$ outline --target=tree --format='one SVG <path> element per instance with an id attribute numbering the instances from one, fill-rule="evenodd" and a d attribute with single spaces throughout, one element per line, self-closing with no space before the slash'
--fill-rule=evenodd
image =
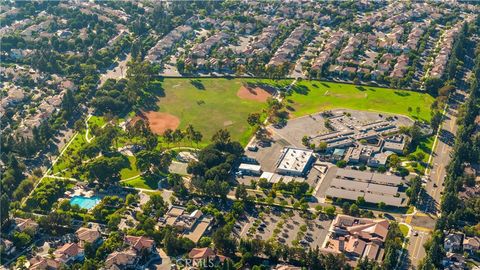
<path id="1" fill-rule="evenodd" d="M 167 147 L 168 147 L 170 143 L 174 142 L 173 131 L 172 129 L 169 129 L 165 130 L 165 131 L 162 136 L 163 136 L 164 141 L 167 143 Z"/>
<path id="2" fill-rule="evenodd" d="M 154 71 L 152 65 L 147 61 L 139 61 L 135 60 L 128 63 L 128 68 L 126 78 L 128 80 L 126 90 L 128 99 L 131 104 L 136 104 L 139 98 L 143 96 L 143 93 L 149 85 L 154 75 Z"/>
<path id="3" fill-rule="evenodd" d="M 193 143 L 194 141 L 197 145 L 198 148 L 198 143 L 202 140 L 203 136 L 201 132 L 197 131 L 193 134 L 192 141 L 193 139 Z"/>
<path id="4" fill-rule="evenodd" d="M 215 143 L 218 143 L 224 145 L 231 142 L 230 133 L 225 129 L 220 129 L 213 135 L 211 140 Z"/>
<path id="5" fill-rule="evenodd" d="M 455 88 L 454 86 L 450 85 L 446 85 L 444 86 L 438 90 L 439 97 L 440 96 L 448 96 Z"/>
<path id="6" fill-rule="evenodd" d="M 327 206 L 325 209 L 325 213 L 329 216 L 334 216 L 336 211 L 336 210 L 335 206 L 329 205 L 331 206 Z"/>
<path id="7" fill-rule="evenodd" d="M 260 123 L 260 114 L 258 113 L 250 113 L 248 116 L 247 121 L 250 126 L 252 126 L 259 125 Z"/>
<path id="8" fill-rule="evenodd" d="M 180 142 L 181 141 L 182 141 L 185 136 L 185 135 L 180 129 L 176 129 L 176 131 L 175 129 L 172 135 L 173 137 L 173 141 L 176 143 Z"/>
<path id="9" fill-rule="evenodd" d="M 159 218 L 164 215 L 167 209 L 167 205 L 164 201 L 162 196 L 159 194 L 157 194 L 156 193 L 151 195 L 149 201 L 142 206 L 142 210 L 143 210 L 145 215 L 149 216 L 153 216 L 157 218 Z"/>
<path id="10" fill-rule="evenodd" d="M 302 137 L 302 144 L 305 146 L 309 145 L 309 137 L 305 135 L 305 136 Z"/>
<path id="11" fill-rule="evenodd" d="M 27 270 L 28 268 L 27 269 L 26 265 L 28 261 L 27 258 L 25 255 L 21 255 L 23 256 L 20 256 L 17 260 L 15 264 L 15 268 L 19 270 Z"/>
<path id="12" fill-rule="evenodd" d="M 13 235 L 13 242 L 18 249 L 22 249 L 31 243 L 31 236 L 24 232 L 21 232 L 15 231 Z"/>
<path id="13" fill-rule="evenodd" d="M 438 89 L 442 86 L 443 82 L 440 78 L 427 78 L 424 83 L 425 88 L 427 92 L 434 96 L 437 96 L 438 94 Z"/>
<path id="14" fill-rule="evenodd" d="M 154 164 L 158 164 L 160 159 L 160 153 L 159 153 L 155 151 L 143 150 L 139 152 L 138 152 L 136 156 L 136 165 L 138 169 L 142 172 L 152 173 L 151 172 L 151 170 L 154 166 Z"/>
<path id="15" fill-rule="evenodd" d="M 158 137 L 155 135 L 151 133 L 145 137 L 145 146 L 147 150 L 154 150 L 158 144 Z"/>
<path id="16" fill-rule="evenodd" d="M 412 205 L 417 205 L 418 200 L 421 193 L 422 187 L 422 182 L 420 176 L 417 176 L 411 179 L 409 184 L 410 186 L 407 190 L 406 194 L 408 195 L 410 199 L 409 204 Z"/>
<path id="17" fill-rule="evenodd" d="M 7 195 L 8 194 L 3 193 L 0 198 L 0 225 L 3 225 L 5 221 L 9 218 L 9 213 L 10 201 Z"/>
<path id="18" fill-rule="evenodd" d="M 386 205 L 384 202 L 379 202 L 378 204 L 378 208 L 381 209 L 385 209 Z"/>
<path id="19" fill-rule="evenodd" d="M 186 129 L 185 132 L 186 138 L 192 142 L 196 141 L 195 140 L 195 136 L 197 131 L 194 128 L 191 124 L 189 124 Z"/>
<path id="20" fill-rule="evenodd" d="M 235 195 L 236 199 L 240 199 L 244 200 L 246 199 L 248 195 L 246 187 L 244 184 L 241 184 L 236 187 Z"/>
<path id="21" fill-rule="evenodd" d="M 346 167 L 347 163 L 345 160 L 339 160 L 338 162 L 337 160 L 336 166 L 340 168 L 342 168 Z"/>
<path id="22" fill-rule="evenodd" d="M 431 126 L 434 131 L 438 130 L 439 127 L 442 121 L 443 117 L 442 113 L 438 111 L 435 111 L 433 114 L 431 121 Z"/>
<path id="23" fill-rule="evenodd" d="M 389 165 L 393 168 L 398 169 L 401 164 L 401 161 L 399 157 L 397 156 L 399 155 L 394 154 L 392 155 L 388 158 L 389 162 Z"/>
<path id="24" fill-rule="evenodd" d="M 228 256 L 231 256 L 235 251 L 235 245 L 236 247 L 235 241 L 231 236 L 230 230 L 225 226 L 213 232 L 212 239 L 214 244 L 217 249 L 224 254 Z"/>
<path id="25" fill-rule="evenodd" d="M 104 184 L 112 183 L 119 178 L 121 168 L 127 167 L 128 161 L 124 156 L 116 157 L 108 157 L 102 156 L 96 159 L 95 159 L 86 165 L 85 167 L 90 177 L 90 180 L 96 180 Z"/>
<path id="26" fill-rule="evenodd" d="M 356 201 L 356 204 L 359 205 L 364 205 L 365 203 L 365 198 L 361 196 L 359 196 Z"/>
<path id="27" fill-rule="evenodd" d="M 317 150 L 321 152 L 325 152 L 327 148 L 328 144 L 326 142 L 322 141 L 323 142 L 320 142 L 317 148 Z"/>
<path id="28" fill-rule="evenodd" d="M 86 127 L 85 124 L 84 120 L 80 119 L 76 121 L 75 121 L 74 125 L 74 129 L 77 131 L 81 131 L 82 130 Z"/>
<path id="29" fill-rule="evenodd" d="M 355 203 L 351 205 L 350 204 L 349 211 L 350 215 L 354 216 L 358 216 L 359 214 L 359 208 Z"/>
<path id="30" fill-rule="evenodd" d="M 64 113 L 63 116 L 64 119 L 69 119 L 72 115 L 76 107 L 75 99 L 71 90 L 69 89 L 67 89 L 62 101 L 62 109 Z"/>

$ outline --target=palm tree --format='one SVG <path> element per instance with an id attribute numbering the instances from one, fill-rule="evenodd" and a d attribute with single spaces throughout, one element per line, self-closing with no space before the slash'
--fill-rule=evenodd
<path id="1" fill-rule="evenodd" d="M 183 140 L 184 136 L 185 136 L 183 132 L 179 129 L 177 129 L 173 132 L 172 136 L 173 134 L 173 141 L 176 143 L 181 142 L 179 141 Z"/>
<path id="2" fill-rule="evenodd" d="M 189 124 L 186 129 L 185 136 L 186 134 L 187 139 L 191 141 L 191 143 L 193 143 L 193 139 L 195 135 L 195 131 L 196 132 L 194 128 L 191 124 Z"/>
<path id="3" fill-rule="evenodd" d="M 201 133 L 202 132 L 196 131 L 193 136 L 192 139 L 196 144 L 198 149 L 198 143 L 202 140 L 203 136 Z"/>
<path id="4" fill-rule="evenodd" d="M 163 134 L 164 141 L 167 143 L 167 148 L 168 148 L 170 143 L 174 141 L 173 138 L 173 130 L 171 129 L 167 129 Z"/>

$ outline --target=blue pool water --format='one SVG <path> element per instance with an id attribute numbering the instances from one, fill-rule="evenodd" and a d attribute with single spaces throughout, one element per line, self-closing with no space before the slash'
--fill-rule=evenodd
<path id="1" fill-rule="evenodd" d="M 75 196 L 70 199 L 70 204 L 73 205 L 77 205 L 81 208 L 86 209 L 90 209 L 97 205 L 101 200 L 100 198 L 96 196 L 90 197 L 79 196 Z"/>

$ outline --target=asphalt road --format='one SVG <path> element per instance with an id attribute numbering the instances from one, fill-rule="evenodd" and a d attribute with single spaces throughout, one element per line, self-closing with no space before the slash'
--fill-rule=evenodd
<path id="1" fill-rule="evenodd" d="M 450 99 L 445 115 L 443 123 L 433 152 L 433 156 L 431 164 L 431 169 L 428 173 L 429 179 L 424 187 L 425 191 L 422 197 L 422 204 L 418 207 L 419 215 L 429 214 L 434 215 L 439 215 L 441 198 L 444 187 L 444 182 L 446 175 L 446 167 L 449 163 L 457 129 L 456 118 L 458 108 L 465 98 L 465 93 L 457 91 Z M 428 233 L 434 229 L 435 222 L 426 222 L 420 226 L 413 226 L 413 231 L 411 232 L 409 244 L 407 248 L 409 255 L 409 265 L 404 264 L 404 267 L 412 266 L 415 267 L 425 255 L 425 251 L 423 246 L 430 237 Z"/>

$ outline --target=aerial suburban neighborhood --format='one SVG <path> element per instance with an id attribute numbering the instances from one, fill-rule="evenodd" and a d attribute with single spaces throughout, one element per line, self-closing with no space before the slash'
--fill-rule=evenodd
<path id="1" fill-rule="evenodd" d="M 480 3 L 473 1 L 83 1 L 12 0 L 0 2 L 0 124 L 0 269 L 168 269 L 251 269 L 255 270 L 346 269 L 364 270 L 393 269 L 480 269 Z"/>

